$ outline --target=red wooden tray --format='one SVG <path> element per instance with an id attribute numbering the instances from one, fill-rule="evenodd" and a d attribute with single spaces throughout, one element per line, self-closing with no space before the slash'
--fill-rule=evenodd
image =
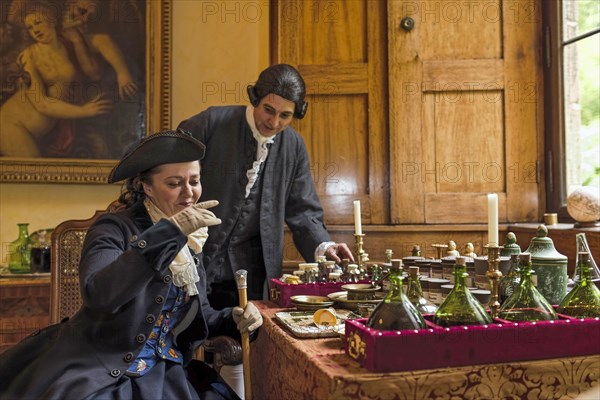
<path id="1" fill-rule="evenodd" d="M 443 328 L 432 323 L 431 316 L 424 316 L 429 328 L 418 330 L 382 331 L 365 327 L 367 319 L 345 320 L 345 350 L 348 355 L 359 362 L 362 367 L 374 372 L 389 372 L 441 368 L 460 366 L 555 358 L 596 354 L 600 354 L 600 318 L 575 319 L 559 314 L 559 321 L 521 322 L 517 323 L 496 319 L 494 323 L 483 326 L 463 326 Z"/>

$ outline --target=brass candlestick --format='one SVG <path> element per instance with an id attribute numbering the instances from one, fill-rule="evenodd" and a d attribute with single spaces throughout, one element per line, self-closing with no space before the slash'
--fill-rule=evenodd
<path id="1" fill-rule="evenodd" d="M 490 281 L 490 300 L 488 304 L 490 309 L 492 318 L 496 318 L 497 317 L 500 304 L 498 300 L 499 296 L 499 283 L 502 273 L 499 269 L 500 257 L 499 253 L 501 248 L 495 243 L 491 243 L 485 246 L 488 251 L 488 269 L 485 274 Z"/>
<path id="2" fill-rule="evenodd" d="M 365 235 L 366 234 L 354 234 L 355 239 L 356 243 L 356 262 L 360 270 L 364 269 L 363 268 L 363 256 L 365 252 L 363 248 L 363 239 Z"/>

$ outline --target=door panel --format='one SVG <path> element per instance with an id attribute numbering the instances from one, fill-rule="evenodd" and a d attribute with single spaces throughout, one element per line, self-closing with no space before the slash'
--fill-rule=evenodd
<path id="1" fill-rule="evenodd" d="M 288 63 L 297 67 L 305 79 L 309 103 L 307 115 L 303 120 L 295 121 L 294 125 L 306 141 L 318 193 L 325 210 L 326 224 L 353 224 L 353 200 L 360 199 L 363 224 L 384 224 L 389 222 L 388 150 L 386 89 L 387 85 L 386 22 L 386 3 L 382 1 L 352 0 L 302 1 L 283 0 L 274 3 L 271 15 L 275 17 L 273 39 L 276 46 L 273 57 L 273 63 Z"/>
<path id="2" fill-rule="evenodd" d="M 390 181 L 398 183 L 391 188 L 391 222 L 403 224 L 426 223 L 486 223 L 485 192 L 496 192 L 502 200 L 499 212 L 500 222 L 537 220 L 539 214 L 537 166 L 539 133 L 537 77 L 539 73 L 539 56 L 536 46 L 540 25 L 535 12 L 535 2 L 524 0 L 458 2 L 434 0 L 388 2 L 390 118 Z M 414 21 L 414 29 L 406 30 L 401 27 L 402 20 L 408 17 Z"/>

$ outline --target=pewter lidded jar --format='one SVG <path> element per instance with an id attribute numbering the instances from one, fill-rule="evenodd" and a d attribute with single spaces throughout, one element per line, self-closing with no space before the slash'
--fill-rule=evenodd
<path id="1" fill-rule="evenodd" d="M 532 268 L 535 272 L 537 276 L 537 290 L 552 304 L 559 304 L 566 294 L 568 278 L 567 271 L 567 266 L 568 258 L 556 250 L 552 240 L 548 236 L 548 230 L 545 225 L 540 225 L 537 230 L 537 236 L 531 240 L 530 244 L 526 252 L 531 254 L 531 258 Z"/>

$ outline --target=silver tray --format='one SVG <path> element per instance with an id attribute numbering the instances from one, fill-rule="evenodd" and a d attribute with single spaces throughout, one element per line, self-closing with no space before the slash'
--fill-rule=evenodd
<path id="1" fill-rule="evenodd" d="M 349 310 L 341 309 L 335 309 L 336 315 L 339 322 L 336 326 L 319 326 L 314 323 L 313 318 L 314 312 L 310 311 L 277 312 L 274 317 L 279 321 L 295 336 L 301 338 L 323 338 L 343 336 L 345 325 L 344 321 L 347 319 L 355 319 L 361 317 Z"/>

